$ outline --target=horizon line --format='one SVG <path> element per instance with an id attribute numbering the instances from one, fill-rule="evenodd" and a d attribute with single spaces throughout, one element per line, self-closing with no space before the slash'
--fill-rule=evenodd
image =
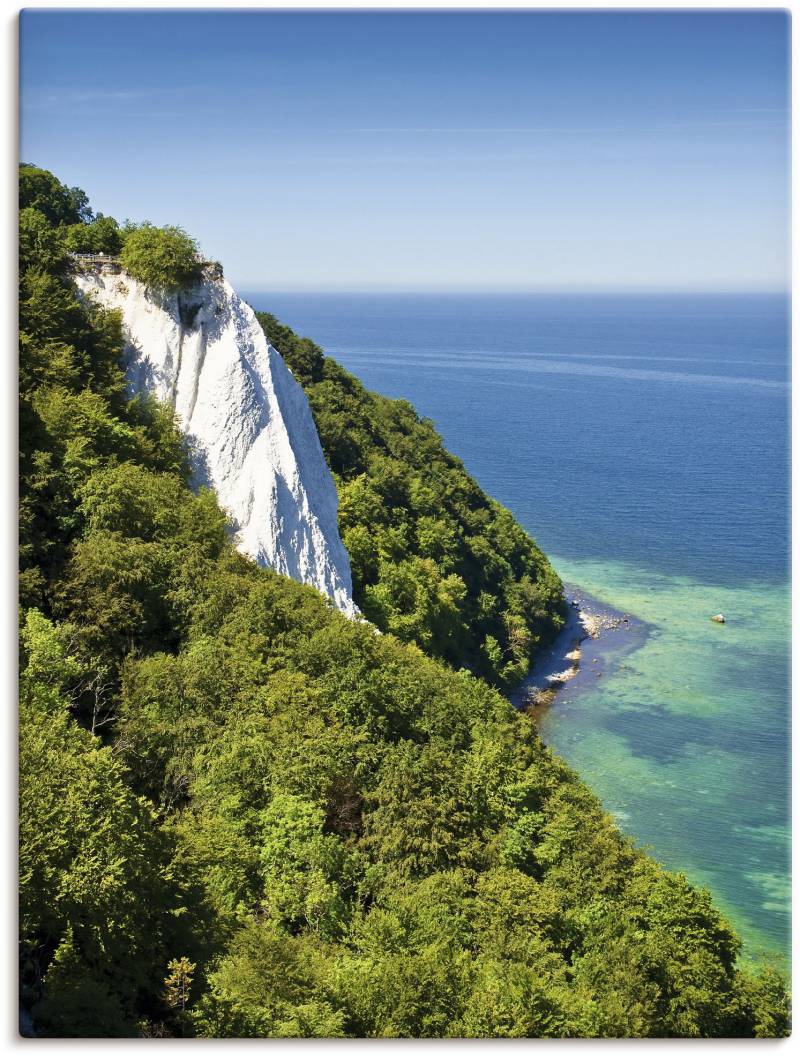
<path id="1" fill-rule="evenodd" d="M 675 296 L 738 296 L 745 295 L 780 296 L 791 297 L 793 288 L 731 287 L 688 288 L 684 287 L 596 287 L 584 286 L 565 287 L 465 286 L 379 286 L 367 284 L 361 285 L 336 286 L 272 285 L 262 286 L 236 280 L 235 285 L 237 289 L 252 294 L 373 294 L 458 295 L 483 294 L 545 296 L 593 295 L 602 296 L 650 296 L 654 295 Z"/>

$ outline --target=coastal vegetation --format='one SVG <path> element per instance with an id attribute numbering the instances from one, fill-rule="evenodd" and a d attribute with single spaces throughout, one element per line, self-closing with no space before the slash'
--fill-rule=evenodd
<path id="1" fill-rule="evenodd" d="M 213 492 L 190 490 L 186 446 L 169 409 L 125 392 L 120 318 L 79 301 L 69 278 L 68 237 L 73 225 L 95 223 L 83 196 L 27 165 L 20 180 L 20 898 L 21 1002 L 39 1036 L 354 1037 L 779 1036 L 789 1031 L 786 981 L 771 968 L 751 969 L 738 964 L 739 941 L 706 892 L 662 868 L 623 836 L 582 781 L 541 743 L 534 725 L 480 675 L 501 681 L 557 627 L 560 591 L 547 563 L 510 516 L 486 499 L 408 406 L 373 398 L 331 361 L 295 337 L 283 337 L 287 358 L 306 387 L 342 494 L 342 525 L 358 573 L 363 606 L 389 634 L 342 616 L 318 592 L 259 567 L 235 551 Z M 458 599 L 440 609 L 405 605 L 392 584 L 426 569 Z M 515 616 L 530 636 L 517 655 L 501 633 Z M 487 636 L 496 637 L 501 659 L 481 665 Z M 373 554 L 362 534 L 374 516 L 380 548 Z M 507 565 L 480 571 L 499 552 Z"/>
<path id="2" fill-rule="evenodd" d="M 49 240 L 51 253 L 57 247 L 63 253 L 118 255 L 125 270 L 144 284 L 154 288 L 173 289 L 186 285 L 198 277 L 201 264 L 197 242 L 177 225 L 157 226 L 147 221 L 137 224 L 127 221 L 121 227 L 115 218 L 93 213 L 86 195 L 80 188 L 66 188 L 50 172 L 25 163 L 19 167 L 21 226 L 22 239 L 33 237 L 33 231 L 38 230 Z M 23 244 L 25 259 L 31 263 L 30 245 Z M 52 266 L 56 262 L 52 257 L 39 263 Z M 44 222 L 50 226 L 45 235 Z"/>
<path id="3" fill-rule="evenodd" d="M 71 253 L 86 254 L 102 254 L 114 257 L 119 254 L 125 242 L 126 230 L 121 228 L 113 218 L 100 215 L 85 223 L 77 223 L 70 226 L 65 233 L 65 246 Z"/>
<path id="4" fill-rule="evenodd" d="M 198 277 L 200 267 L 197 243 L 181 227 L 170 225 L 159 227 L 146 222 L 131 229 L 126 233 L 120 256 L 121 263 L 127 272 L 147 286 L 158 288 L 175 289 L 188 284 Z"/>
<path id="5" fill-rule="evenodd" d="M 419 646 L 457 668 L 464 666 L 499 686 L 513 686 L 527 673 L 532 657 L 555 636 L 564 623 L 565 603 L 561 584 L 546 557 L 508 511 L 484 494 L 456 457 L 446 451 L 431 421 L 420 418 L 407 401 L 390 399 L 371 392 L 307 338 L 300 338 L 269 313 L 256 313 L 267 337 L 283 356 L 306 391 L 326 458 L 337 482 L 340 499 L 340 531 L 351 560 L 355 602 L 380 629 Z"/>

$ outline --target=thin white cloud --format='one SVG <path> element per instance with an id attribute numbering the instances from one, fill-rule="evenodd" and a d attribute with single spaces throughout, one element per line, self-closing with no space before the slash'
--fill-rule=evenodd
<path id="1" fill-rule="evenodd" d="M 396 126 L 359 127 L 345 130 L 356 133 L 467 133 L 480 134 L 495 133 L 504 134 L 570 132 L 581 132 L 614 133 L 630 131 L 653 132 L 674 130 L 701 129 L 712 127 L 773 127 L 778 128 L 784 125 L 765 126 L 761 121 L 746 123 L 728 120 L 712 121 L 654 121 L 645 125 L 631 125 L 620 127 L 589 126 L 583 127 L 565 124 L 556 126 L 477 126 L 473 127 L 443 126 Z M 693 108 L 683 112 L 688 116 L 693 114 L 724 115 L 753 115 L 760 114 L 788 116 L 789 112 L 786 107 L 740 107 L 722 108 Z"/>
<path id="2" fill-rule="evenodd" d="M 634 132 L 654 132 L 680 130 L 701 130 L 709 128 L 770 128 L 781 129 L 786 127 L 784 123 L 767 125 L 761 122 L 720 121 L 692 122 L 621 126 L 617 127 L 597 126 L 576 126 L 564 125 L 544 127 L 433 127 L 427 126 L 409 127 L 405 126 L 367 127 L 346 129 L 342 131 L 365 134 L 414 133 L 478 134 L 538 134 L 561 133 L 595 133 L 600 134 Z"/>
<path id="3" fill-rule="evenodd" d="M 91 89 L 78 91 L 60 90 L 53 89 L 49 93 L 38 98 L 28 98 L 28 93 L 23 90 L 22 97 L 22 108 L 30 110 L 62 109 L 76 106 L 91 105 L 102 103 L 115 103 L 134 102 L 196 91 L 198 87 L 185 85 L 176 88 L 143 90 L 139 89 Z"/>

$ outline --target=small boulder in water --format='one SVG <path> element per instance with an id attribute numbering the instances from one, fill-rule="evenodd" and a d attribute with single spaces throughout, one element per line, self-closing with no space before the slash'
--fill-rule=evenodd
<path id="1" fill-rule="evenodd" d="M 721 613 L 716 614 L 711 617 L 712 622 L 723 624 L 726 622 L 725 616 Z"/>

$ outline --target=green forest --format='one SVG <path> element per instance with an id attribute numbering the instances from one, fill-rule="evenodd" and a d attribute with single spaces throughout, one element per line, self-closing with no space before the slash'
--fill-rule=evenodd
<path id="1" fill-rule="evenodd" d="M 309 398 L 325 456 L 336 480 L 340 499 L 340 531 L 351 561 L 355 600 L 367 617 L 384 632 L 389 632 L 458 668 L 465 667 L 496 685 L 513 686 L 528 672 L 531 659 L 564 626 L 565 604 L 561 583 L 544 555 L 507 510 L 486 496 L 457 459 L 445 450 L 431 422 L 419 419 L 411 404 L 372 393 L 307 338 L 299 338 L 268 313 L 256 313 L 267 337 L 287 362 Z"/>
<path id="2" fill-rule="evenodd" d="M 789 1032 L 787 982 L 775 968 L 742 964 L 739 940 L 706 892 L 663 868 L 624 837 L 590 791 L 539 739 L 535 724 L 502 696 L 564 619 L 562 587 L 542 554 L 507 512 L 487 498 L 409 405 L 372 395 L 315 346 L 263 315 L 261 324 L 306 389 L 340 496 L 342 536 L 352 559 L 356 601 L 378 628 L 342 616 L 319 593 L 252 563 L 236 551 L 213 492 L 190 490 L 187 450 L 170 408 L 127 393 L 121 366 L 121 319 L 79 300 L 70 277 L 71 252 L 115 252 L 161 287 L 194 280 L 197 248 L 180 228 L 123 225 L 92 212 L 85 194 L 32 165 L 20 170 L 20 1001 L 38 1037 L 775 1037 Z"/>

